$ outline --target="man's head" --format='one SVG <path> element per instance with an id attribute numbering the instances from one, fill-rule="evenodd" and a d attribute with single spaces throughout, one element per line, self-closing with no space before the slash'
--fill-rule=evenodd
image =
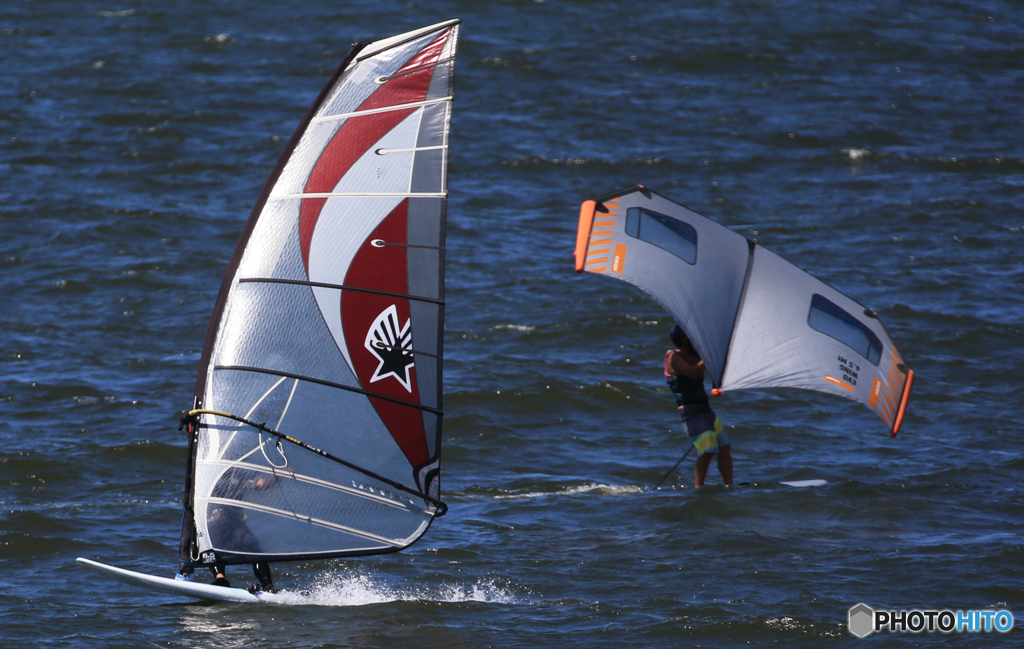
<path id="1" fill-rule="evenodd" d="M 680 349 L 693 346 L 685 332 L 678 324 L 674 325 L 669 334 L 670 338 L 677 349 Z"/>

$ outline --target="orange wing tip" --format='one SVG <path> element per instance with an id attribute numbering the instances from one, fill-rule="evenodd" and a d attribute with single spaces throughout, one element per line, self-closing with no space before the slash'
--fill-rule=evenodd
<path id="1" fill-rule="evenodd" d="M 903 393 L 894 425 L 890 435 L 891 438 L 895 438 L 897 435 L 903 421 L 909 401 L 914 378 L 914 371 L 908 369 L 907 378 Z"/>
<path id="2" fill-rule="evenodd" d="M 588 245 L 596 207 L 596 202 L 592 200 L 587 200 L 582 203 L 580 212 L 575 251 L 575 269 L 577 273 L 583 272 L 586 259 Z"/>
<path id="3" fill-rule="evenodd" d="M 713 388 L 711 391 L 712 396 L 717 397 L 718 397 L 722 394 L 722 390 L 718 388 Z"/>

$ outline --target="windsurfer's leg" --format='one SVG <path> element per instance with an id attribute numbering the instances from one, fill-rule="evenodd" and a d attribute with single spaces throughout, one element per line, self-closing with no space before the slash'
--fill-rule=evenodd
<path id="1" fill-rule="evenodd" d="M 210 585 L 229 587 L 230 583 L 226 577 L 226 567 L 223 561 L 218 557 L 216 563 L 210 567 L 210 571 L 214 574 L 214 579 Z"/>
<path id="2" fill-rule="evenodd" d="M 722 476 L 724 484 L 731 486 L 733 483 L 733 464 L 731 456 L 731 445 L 728 444 L 719 448 L 718 459 L 718 468 Z"/>
<path id="3" fill-rule="evenodd" d="M 276 590 L 273 584 L 271 570 L 269 564 L 265 562 L 259 562 L 252 564 L 254 573 L 260 584 L 261 589 L 266 592 L 275 592 Z"/>
<path id="4" fill-rule="evenodd" d="M 706 476 L 713 454 L 709 453 L 705 453 L 698 457 L 695 464 L 695 481 L 694 486 L 697 488 L 704 486 Z"/>

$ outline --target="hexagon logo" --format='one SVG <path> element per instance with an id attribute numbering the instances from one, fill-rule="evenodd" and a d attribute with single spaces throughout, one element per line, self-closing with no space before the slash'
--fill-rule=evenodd
<path id="1" fill-rule="evenodd" d="M 848 626 L 851 633 L 860 638 L 865 637 L 873 631 L 874 613 L 873 609 L 862 603 L 860 603 L 849 609 Z"/>

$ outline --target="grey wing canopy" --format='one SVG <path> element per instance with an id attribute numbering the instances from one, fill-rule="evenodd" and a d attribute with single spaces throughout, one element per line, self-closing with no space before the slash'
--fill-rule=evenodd
<path id="1" fill-rule="evenodd" d="M 441 421 L 444 234 L 453 70 L 459 23 L 457 19 L 354 48 L 316 100 L 271 175 L 241 235 L 211 318 L 188 425 L 191 432 L 181 559 L 193 565 L 347 556 L 398 551 L 414 542 L 445 509 L 439 498 Z"/>
<path id="2" fill-rule="evenodd" d="M 657 300 L 687 333 L 704 362 L 716 391 L 776 387 L 792 387 L 825 392 L 857 401 L 876 412 L 895 437 L 900 428 L 914 378 L 875 313 L 766 249 L 727 228 L 639 185 L 584 202 L 581 208 L 575 253 L 576 271 L 606 275 L 633 284 Z"/>

